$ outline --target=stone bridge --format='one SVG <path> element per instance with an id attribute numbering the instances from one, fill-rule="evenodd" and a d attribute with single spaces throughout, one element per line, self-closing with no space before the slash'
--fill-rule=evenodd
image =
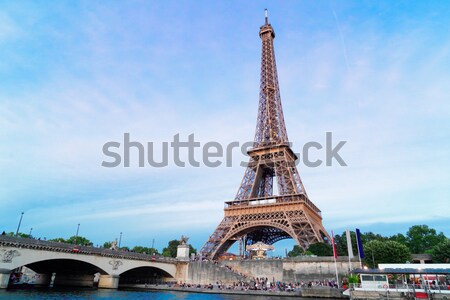
<path id="1" fill-rule="evenodd" d="M 0 288 L 7 288 L 11 273 L 21 267 L 26 267 L 39 274 L 39 284 L 48 286 L 51 282 L 56 286 L 94 286 L 94 278 L 100 288 L 118 288 L 120 284 L 151 283 L 173 281 L 184 281 L 187 275 L 188 263 L 171 258 L 124 251 L 113 250 L 86 246 L 77 246 L 69 244 L 6 236 L 2 235 L 0 239 Z"/>

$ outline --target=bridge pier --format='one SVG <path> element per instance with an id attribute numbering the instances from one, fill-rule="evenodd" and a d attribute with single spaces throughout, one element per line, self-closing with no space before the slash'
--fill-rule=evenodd
<path id="1" fill-rule="evenodd" d="M 93 287 L 94 277 L 96 276 L 92 275 L 78 275 L 64 274 L 60 274 L 56 273 L 54 284 L 54 286 L 64 286 L 85 287 Z"/>
<path id="2" fill-rule="evenodd" d="M 119 275 L 100 275 L 99 281 L 98 284 L 98 288 L 113 289 L 117 289 L 119 285 Z"/>
<path id="3" fill-rule="evenodd" d="M 1 272 L 0 273 L 0 289 L 6 289 L 8 286 L 10 276 L 10 272 L 5 273 Z"/>

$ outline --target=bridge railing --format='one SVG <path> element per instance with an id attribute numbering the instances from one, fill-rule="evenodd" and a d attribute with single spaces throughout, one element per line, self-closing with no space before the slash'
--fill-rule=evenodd
<path id="1" fill-rule="evenodd" d="M 52 251 L 92 255 L 97 255 L 125 259 L 131 259 L 148 261 L 171 262 L 176 262 L 175 258 L 164 257 L 159 255 L 150 255 L 146 254 L 120 250 L 116 250 L 86 246 L 70 244 L 58 242 L 46 241 L 27 238 L 15 237 L 4 235 L 0 235 L 0 245 L 7 246 L 31 249 Z"/>

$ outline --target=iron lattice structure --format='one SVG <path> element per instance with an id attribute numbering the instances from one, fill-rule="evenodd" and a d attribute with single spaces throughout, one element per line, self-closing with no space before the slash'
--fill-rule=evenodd
<path id="1" fill-rule="evenodd" d="M 259 34 L 262 41 L 261 76 L 258 113 L 255 137 L 252 149 L 248 151 L 250 159 L 241 184 L 234 200 L 225 203 L 225 217 L 205 244 L 200 251 L 204 257 L 215 259 L 222 253 L 226 252 L 235 241 L 240 240 L 249 245 L 260 242 L 270 245 L 278 241 L 289 238 L 294 239 L 298 245 L 305 249 L 312 243 L 330 240 L 328 235 L 322 224 L 321 211 L 309 200 L 295 164 L 297 158 L 290 147 L 283 115 L 275 58 L 273 41 L 275 37 L 275 33 L 266 16 L 265 24 L 261 26 Z M 278 188 L 278 195 L 274 195 L 274 177 Z"/>

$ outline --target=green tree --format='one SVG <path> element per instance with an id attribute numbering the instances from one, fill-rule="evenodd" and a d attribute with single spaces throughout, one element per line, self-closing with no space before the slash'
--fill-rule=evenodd
<path id="1" fill-rule="evenodd" d="M 433 247 L 445 241 L 446 239 L 445 235 L 441 232 L 442 233 L 437 234 L 436 229 L 430 228 L 426 225 L 416 225 L 411 227 L 410 227 L 406 235 L 407 239 L 407 243 L 412 253 L 419 254 L 425 253 L 426 251 L 430 251 Z"/>
<path id="2" fill-rule="evenodd" d="M 288 252 L 288 257 L 295 257 L 300 256 L 305 253 L 304 249 L 297 245 L 294 245 L 292 250 Z"/>
<path id="3" fill-rule="evenodd" d="M 407 239 L 403 234 L 399 233 L 394 235 L 390 237 L 389 236 L 389 240 L 398 242 L 404 245 L 408 246 L 408 241 Z"/>
<path id="4" fill-rule="evenodd" d="M 48 240 L 51 242 L 55 242 L 66 243 L 68 242 L 63 238 L 59 237 L 61 238 L 56 238 Z"/>
<path id="5" fill-rule="evenodd" d="M 402 244 L 395 241 L 385 241 L 373 240 L 364 245 L 365 258 L 365 262 L 369 267 L 373 268 L 377 267 L 379 263 L 404 263 L 411 260 L 411 253 L 408 247 Z"/>
<path id="6" fill-rule="evenodd" d="M 132 248 L 132 251 L 138 253 L 143 253 L 151 255 L 154 254 L 159 254 L 157 249 L 149 247 L 138 246 L 134 246 L 136 247 Z"/>
<path id="7" fill-rule="evenodd" d="M 80 236 L 73 236 L 71 237 L 64 242 L 77 245 L 91 246 L 94 244 L 89 240 L 87 238 Z"/>
<path id="8" fill-rule="evenodd" d="M 376 234 L 372 232 L 367 232 L 361 235 L 362 243 L 363 245 L 370 242 L 375 240 L 380 241 L 387 241 L 388 239 L 388 238 L 379 234 Z"/>
<path id="9" fill-rule="evenodd" d="M 348 283 L 356 284 L 359 283 L 359 276 L 356 274 L 350 274 L 348 277 Z"/>
<path id="10" fill-rule="evenodd" d="M 334 242 L 335 240 L 336 250 L 338 255 L 341 256 L 347 256 L 348 254 L 346 232 L 343 232 L 342 235 L 335 235 Z M 352 249 L 355 256 L 358 252 L 356 238 L 356 234 L 354 231 L 350 231 L 351 240 L 352 244 Z"/>
<path id="11" fill-rule="evenodd" d="M 167 247 L 163 248 L 162 255 L 166 257 L 176 257 L 177 253 L 177 248 L 179 244 L 180 246 L 180 241 L 176 240 L 170 240 Z M 194 249 L 190 244 L 189 246 L 189 254 L 196 253 L 196 249 Z"/>
<path id="12" fill-rule="evenodd" d="M 431 251 L 433 262 L 438 263 L 449 263 L 450 261 L 450 239 L 446 239 L 446 240 L 434 246 Z"/>
<path id="13" fill-rule="evenodd" d="M 310 245 L 307 250 L 311 252 L 315 255 L 320 256 L 332 256 L 333 254 L 333 250 L 331 245 L 327 243 L 321 242 L 317 243 L 315 243 Z"/>
<path id="14" fill-rule="evenodd" d="M 103 248 L 108 249 L 110 249 L 112 245 L 112 243 L 110 242 L 104 242 L 103 247 Z"/>
<path id="15" fill-rule="evenodd" d="M 26 233 L 19 232 L 17 235 L 18 237 L 25 238 L 29 238 L 32 237 L 28 234 L 24 234 Z M 15 234 L 16 236 L 15 232 L 10 232 L 5 235 L 11 236 L 15 236 Z"/>
<path id="16" fill-rule="evenodd" d="M 334 240 L 336 247 L 337 254 L 341 256 L 347 255 L 347 248 L 346 233 L 344 232 L 343 231 L 342 235 L 337 234 L 334 236 Z"/>

